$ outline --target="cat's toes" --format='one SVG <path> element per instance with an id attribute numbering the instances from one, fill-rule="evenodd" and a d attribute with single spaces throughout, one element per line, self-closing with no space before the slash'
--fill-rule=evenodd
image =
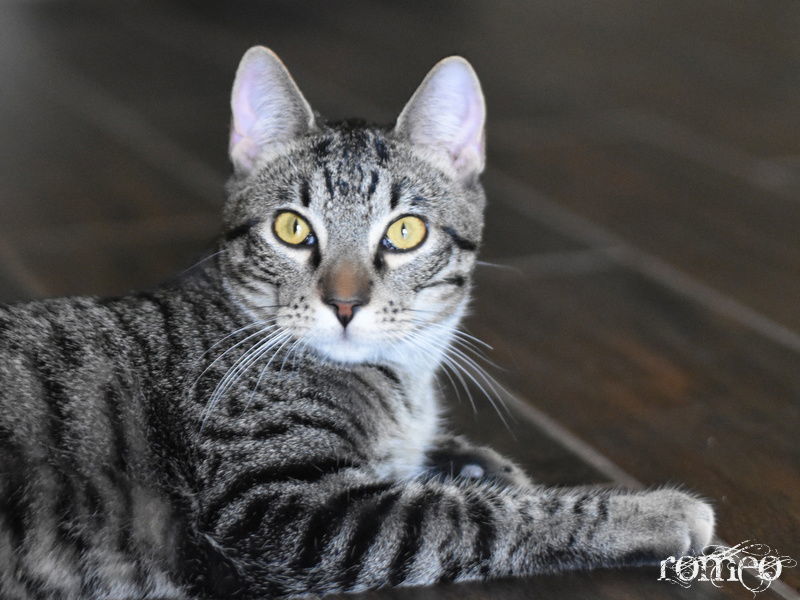
<path id="1" fill-rule="evenodd" d="M 527 474 L 519 467 L 515 464 L 508 461 L 501 462 L 491 476 L 507 485 L 512 485 L 520 487 L 529 487 L 533 485 L 533 482 Z"/>
<path id="2" fill-rule="evenodd" d="M 440 476 L 492 481 L 502 485 L 511 485 L 523 487 L 533 485 L 525 472 L 515 464 L 492 449 L 484 446 L 476 446 L 459 437 L 452 437 L 429 454 L 429 464 L 432 473 Z"/>
<path id="3" fill-rule="evenodd" d="M 458 475 L 465 478 L 474 479 L 479 479 L 484 477 L 486 473 L 484 469 L 481 465 L 473 463 L 469 463 L 462 466 L 460 471 Z"/>
<path id="4" fill-rule="evenodd" d="M 531 486 L 532 482 L 524 471 L 509 461 L 487 461 L 481 464 L 475 463 L 469 463 L 462 465 L 458 476 L 469 479 L 483 479 L 495 481 L 504 485 L 513 485 L 521 487 Z"/>
<path id="5" fill-rule="evenodd" d="M 696 555 L 701 554 L 703 550 L 712 540 L 715 524 L 715 515 L 711 505 L 688 494 L 674 490 L 660 490 L 649 493 L 649 508 L 654 511 L 654 523 L 656 524 L 653 541 L 658 554 L 662 554 L 662 558 L 669 556 Z"/>
<path id="6" fill-rule="evenodd" d="M 697 501 L 697 505 L 693 510 L 689 526 L 690 532 L 691 548 L 694 554 L 699 554 L 707 546 L 711 543 L 714 534 L 715 522 L 715 514 L 711 506 L 706 503 L 701 501 Z"/>

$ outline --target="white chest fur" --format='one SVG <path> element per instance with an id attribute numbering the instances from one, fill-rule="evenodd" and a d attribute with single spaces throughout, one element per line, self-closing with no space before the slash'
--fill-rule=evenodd
<path id="1" fill-rule="evenodd" d="M 398 411 L 393 429 L 386 435 L 379 451 L 386 458 L 378 467 L 378 476 L 395 479 L 408 479 L 416 477 L 423 473 L 426 455 L 440 429 L 440 408 L 438 399 L 434 389 L 434 378 L 432 374 L 415 378 L 406 389 L 408 402 L 402 410 Z"/>

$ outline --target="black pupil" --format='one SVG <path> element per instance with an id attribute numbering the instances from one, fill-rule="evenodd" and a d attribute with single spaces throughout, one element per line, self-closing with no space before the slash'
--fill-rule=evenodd
<path id="1" fill-rule="evenodd" d="M 405 222 L 403 222 L 401 228 L 401 234 L 403 238 L 407 238 L 408 236 L 408 230 L 406 226 Z"/>
<path id="2" fill-rule="evenodd" d="M 300 231 L 301 227 L 299 221 L 296 217 L 293 221 L 293 223 L 292 227 L 294 235 L 297 235 Z"/>

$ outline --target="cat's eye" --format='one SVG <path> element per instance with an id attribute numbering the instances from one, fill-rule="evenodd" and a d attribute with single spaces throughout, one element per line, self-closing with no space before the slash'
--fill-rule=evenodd
<path id="1" fill-rule="evenodd" d="M 393 222 L 387 229 L 384 237 L 382 243 L 385 249 L 392 251 L 406 251 L 416 248 L 424 242 L 427 236 L 427 227 L 424 221 L 419 217 L 412 215 L 404 215 Z"/>
<path id="2" fill-rule="evenodd" d="M 276 215 L 273 225 L 273 229 L 276 236 L 279 240 L 287 244 L 295 246 L 300 245 L 311 245 L 315 243 L 316 239 L 310 226 L 306 220 L 295 212 L 289 211 L 283 211 Z"/>

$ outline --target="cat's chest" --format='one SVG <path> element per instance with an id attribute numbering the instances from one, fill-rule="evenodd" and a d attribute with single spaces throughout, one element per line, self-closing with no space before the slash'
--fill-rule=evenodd
<path id="1" fill-rule="evenodd" d="M 424 473 L 428 452 L 440 429 L 440 408 L 433 384 L 433 378 L 422 378 L 418 377 L 404 382 L 402 409 L 396 412 L 390 426 L 377 444 L 376 451 L 377 460 L 374 466 L 378 476 L 396 479 L 411 479 Z"/>

